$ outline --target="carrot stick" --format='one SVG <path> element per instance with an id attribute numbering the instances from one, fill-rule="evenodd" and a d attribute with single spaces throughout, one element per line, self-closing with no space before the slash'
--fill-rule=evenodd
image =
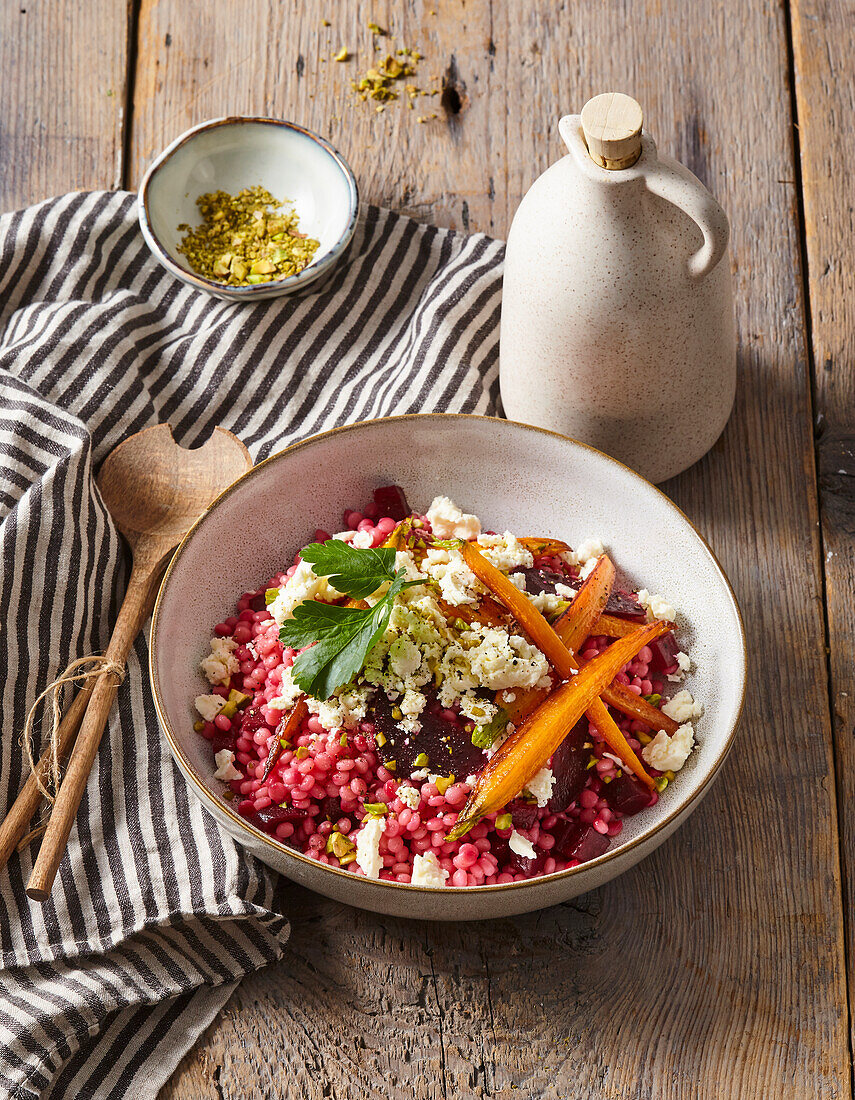
<path id="1" fill-rule="evenodd" d="M 591 633 L 616 638 L 626 636 L 643 624 L 635 621 L 604 613 L 592 629 Z"/>
<path id="2" fill-rule="evenodd" d="M 577 672 L 578 668 L 575 658 L 553 628 L 522 592 L 483 555 L 476 543 L 464 543 L 461 552 L 469 567 L 482 582 L 506 606 L 534 643 L 546 656 L 562 680 L 567 680 Z M 631 771 L 651 789 L 656 786 L 600 698 L 596 696 L 587 709 L 587 715 L 610 748 Z M 630 636 L 633 644 L 643 633 L 643 628 Z M 633 650 L 633 656 L 643 646 L 642 642 Z M 593 588 L 601 591 L 601 582 Z M 606 652 L 614 648 L 617 643 L 613 643 Z M 601 690 L 609 686 L 607 681 Z"/>
<path id="3" fill-rule="evenodd" d="M 514 798 L 546 763 L 582 715 L 591 708 L 598 695 L 627 661 L 631 660 L 642 646 L 665 633 L 672 625 L 665 622 L 650 623 L 630 637 L 618 640 L 553 692 L 515 734 L 505 742 L 483 768 L 457 822 L 447 836 L 448 840 L 458 839 L 484 816 L 501 808 Z"/>

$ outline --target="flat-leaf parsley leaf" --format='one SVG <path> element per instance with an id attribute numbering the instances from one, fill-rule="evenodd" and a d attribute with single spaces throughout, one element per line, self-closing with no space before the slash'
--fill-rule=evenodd
<path id="1" fill-rule="evenodd" d="M 359 608 L 340 606 L 312 600 L 302 602 L 294 608 L 293 617 L 285 621 L 280 630 L 280 638 L 284 646 L 300 649 L 310 646 L 296 658 L 291 670 L 293 680 L 306 694 L 325 701 L 339 688 L 349 683 L 363 667 L 367 655 L 386 630 L 396 596 L 404 589 L 423 582 L 405 580 L 405 569 L 394 571 L 394 550 L 371 550 L 355 549 L 337 542 L 349 552 L 343 555 L 334 547 L 328 550 L 333 540 L 325 544 L 314 544 L 300 553 L 318 575 L 330 576 L 335 589 L 358 599 L 376 592 L 382 584 L 391 581 L 389 588 L 373 607 Z"/>
<path id="2" fill-rule="evenodd" d="M 395 550 L 390 548 L 353 548 L 342 540 L 330 539 L 323 543 L 314 543 L 304 548 L 300 553 L 301 558 L 309 563 L 317 576 L 327 576 L 335 589 L 356 599 L 363 599 L 375 592 L 384 583 L 396 578 L 395 559 Z"/>

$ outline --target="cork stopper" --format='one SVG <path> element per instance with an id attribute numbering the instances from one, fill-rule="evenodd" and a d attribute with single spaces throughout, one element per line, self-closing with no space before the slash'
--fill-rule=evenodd
<path id="1" fill-rule="evenodd" d="M 642 111 L 640 106 L 633 98 L 621 93 L 604 93 L 589 100 L 582 109 L 581 122 L 585 140 L 590 157 L 600 166 L 612 170 L 626 169 L 637 161 L 641 152 Z"/>

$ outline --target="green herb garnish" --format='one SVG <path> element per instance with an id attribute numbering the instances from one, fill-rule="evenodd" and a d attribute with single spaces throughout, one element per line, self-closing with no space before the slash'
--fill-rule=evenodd
<path id="1" fill-rule="evenodd" d="M 294 682 L 307 694 L 325 701 L 339 688 L 349 683 L 363 667 L 367 655 L 383 634 L 388 624 L 395 598 L 403 590 L 423 582 L 405 580 L 405 569 L 395 570 L 395 552 L 392 548 L 372 549 L 354 549 L 341 541 L 332 539 L 323 544 L 312 544 L 301 551 L 301 557 L 311 565 L 316 575 L 329 577 L 336 590 L 357 599 L 363 599 L 389 582 L 389 588 L 373 607 L 363 609 L 333 605 L 311 600 L 297 605 L 291 618 L 281 626 L 280 639 L 285 646 L 300 649 L 311 646 L 297 657 L 291 669 Z"/>

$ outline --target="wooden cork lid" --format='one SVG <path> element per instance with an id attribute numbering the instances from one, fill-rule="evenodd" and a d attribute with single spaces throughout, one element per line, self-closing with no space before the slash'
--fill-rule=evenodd
<path id="1" fill-rule="evenodd" d="M 613 170 L 625 169 L 635 163 L 641 152 L 641 135 L 643 119 L 641 107 L 634 99 L 622 93 L 605 93 L 588 100 L 581 113 L 581 122 L 584 136 L 590 156 L 599 166 Z"/>

